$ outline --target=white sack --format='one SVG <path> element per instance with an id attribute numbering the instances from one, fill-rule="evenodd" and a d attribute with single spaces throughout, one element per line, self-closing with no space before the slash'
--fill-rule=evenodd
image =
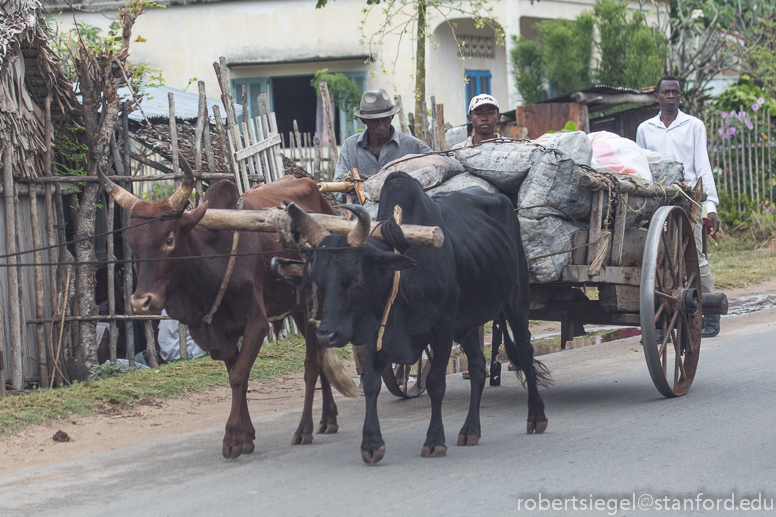
<path id="1" fill-rule="evenodd" d="M 606 131 L 599 131 L 587 135 L 591 142 L 593 151 L 592 167 L 599 171 L 617 174 L 629 174 L 651 181 L 652 177 L 650 172 L 649 163 L 642 149 L 633 141 Z"/>

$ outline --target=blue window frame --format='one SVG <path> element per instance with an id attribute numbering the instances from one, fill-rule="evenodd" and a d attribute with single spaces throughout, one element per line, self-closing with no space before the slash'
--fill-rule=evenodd
<path id="1" fill-rule="evenodd" d="M 466 90 L 466 101 L 465 112 L 468 112 L 468 107 L 471 100 L 474 97 L 481 94 L 491 94 L 491 72 L 488 70 L 465 70 L 465 75 L 467 79 Z"/>
<path id="2" fill-rule="evenodd" d="M 231 80 L 232 86 L 232 94 L 235 104 L 241 105 L 242 101 L 242 85 L 247 85 L 248 107 L 248 119 L 255 118 L 259 114 L 257 99 L 261 92 L 269 92 L 270 108 L 274 112 L 274 101 L 271 89 L 271 80 L 266 77 L 255 77 L 257 78 L 237 79 Z M 239 121 L 242 122 L 242 116 Z"/>

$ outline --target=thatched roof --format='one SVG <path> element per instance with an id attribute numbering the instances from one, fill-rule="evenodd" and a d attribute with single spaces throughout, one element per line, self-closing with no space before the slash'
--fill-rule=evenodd
<path id="1" fill-rule="evenodd" d="M 64 117 L 76 117 L 74 121 L 78 122 L 77 102 L 71 85 L 67 80 L 58 58 L 49 45 L 51 35 L 46 26 L 40 2 L 36 0 L 0 0 L 0 134 L 4 140 L 9 139 L 14 147 L 13 171 L 15 177 L 36 177 L 43 176 L 45 147 L 44 142 L 45 97 L 52 95 L 51 114 L 52 120 L 56 122 Z"/>

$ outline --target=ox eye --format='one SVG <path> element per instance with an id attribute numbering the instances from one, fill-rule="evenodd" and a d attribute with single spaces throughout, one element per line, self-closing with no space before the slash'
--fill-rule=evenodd
<path id="1" fill-rule="evenodd" d="M 172 246 L 172 245 L 174 241 L 173 237 L 169 237 L 166 242 L 167 247 L 168 246 Z"/>

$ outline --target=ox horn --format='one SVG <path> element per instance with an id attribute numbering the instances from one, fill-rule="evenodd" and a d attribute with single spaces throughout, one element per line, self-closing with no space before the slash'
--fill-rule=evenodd
<path id="1" fill-rule="evenodd" d="M 291 220 L 293 230 L 306 238 L 309 243 L 313 246 L 318 246 L 320 243 L 330 232 L 325 229 L 306 212 L 292 201 L 287 207 L 287 212 Z"/>
<path id="2" fill-rule="evenodd" d="M 103 188 L 126 212 L 131 214 L 133 207 L 141 200 L 134 195 L 115 183 L 105 176 L 98 164 L 97 175 L 99 180 Z"/>
<path id="3" fill-rule="evenodd" d="M 185 208 L 193 191 L 195 179 L 191 167 L 184 157 L 179 155 L 180 163 L 182 167 L 184 175 L 183 181 L 172 196 L 171 195 L 168 202 L 171 208 L 177 212 L 182 212 Z"/>
<path id="4" fill-rule="evenodd" d="M 371 228 L 371 218 L 367 210 L 362 205 L 348 204 L 342 204 L 341 207 L 346 209 L 353 213 L 358 220 L 356 226 L 348 233 L 347 238 L 348 243 L 353 247 L 362 247 L 366 244 Z"/>

